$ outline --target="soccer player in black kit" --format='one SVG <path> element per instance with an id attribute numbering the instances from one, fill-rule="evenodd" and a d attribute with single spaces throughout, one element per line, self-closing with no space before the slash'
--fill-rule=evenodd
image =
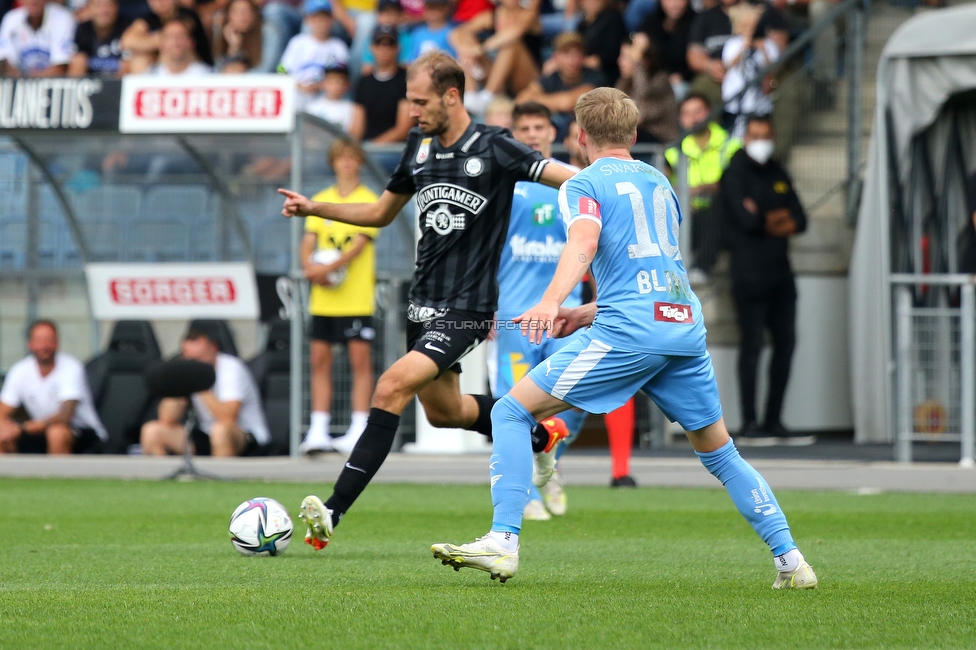
<path id="1" fill-rule="evenodd" d="M 539 153 L 515 140 L 507 130 L 473 123 L 463 106 L 464 73 L 457 61 L 442 52 L 430 52 L 413 63 L 408 72 L 407 95 L 411 116 L 418 124 L 410 131 L 404 153 L 383 194 L 375 204 L 330 204 L 313 202 L 296 192 L 279 190 L 285 197 L 283 216 L 316 216 L 361 226 L 382 227 L 390 224 L 413 195 L 417 194 L 421 235 L 409 297 L 406 354 L 380 376 L 373 395 L 367 427 L 347 461 L 330 496 L 324 503 L 314 494 L 302 501 L 300 516 L 307 526 L 306 542 L 318 550 L 326 547 L 337 523 L 372 479 L 390 452 L 403 408 L 417 395 L 433 426 L 463 428 L 491 435 L 490 412 L 495 400 L 485 395 L 462 395 L 459 386 L 460 359 L 486 338 L 498 300 L 497 270 L 508 226 L 514 186 L 519 181 L 540 182 L 557 188 L 574 174 L 560 165 L 549 165 Z M 550 430 L 539 424 L 533 432 L 533 451 L 548 454 L 568 432 L 564 428 Z"/>

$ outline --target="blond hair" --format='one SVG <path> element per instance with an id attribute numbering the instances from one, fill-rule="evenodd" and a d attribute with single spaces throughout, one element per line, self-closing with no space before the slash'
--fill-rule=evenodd
<path id="1" fill-rule="evenodd" d="M 629 147 L 633 144 L 638 122 L 638 109 L 634 101 L 621 91 L 611 87 L 599 87 L 580 96 L 575 105 L 576 120 L 580 129 L 585 132 L 590 146 L 624 146 Z"/>

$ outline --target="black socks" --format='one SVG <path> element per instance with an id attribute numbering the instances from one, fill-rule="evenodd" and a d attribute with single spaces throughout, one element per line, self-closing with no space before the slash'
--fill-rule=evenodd
<path id="1" fill-rule="evenodd" d="M 497 399 L 487 395 L 472 395 L 479 407 L 479 415 L 475 422 L 466 429 L 477 432 L 488 437 L 490 441 L 492 436 L 491 411 Z"/>
<path id="2" fill-rule="evenodd" d="M 532 448 L 533 453 L 539 453 L 544 451 L 550 440 L 550 434 L 546 430 L 541 423 L 537 423 L 533 428 L 530 433 Z"/>
<path id="3" fill-rule="evenodd" d="M 333 525 L 337 525 L 340 519 L 364 490 L 390 453 L 400 419 L 399 415 L 377 408 L 371 408 L 366 428 L 348 459 L 335 484 L 332 494 L 325 504 L 332 512 Z"/>

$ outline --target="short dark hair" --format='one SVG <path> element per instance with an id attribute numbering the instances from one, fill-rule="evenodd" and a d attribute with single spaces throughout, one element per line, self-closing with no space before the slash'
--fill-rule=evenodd
<path id="1" fill-rule="evenodd" d="M 51 328 L 57 337 L 58 331 L 57 327 L 54 322 L 48 319 L 36 319 L 29 324 L 27 330 L 27 338 L 29 339 L 37 328 L 43 326 Z"/>
<path id="2" fill-rule="evenodd" d="M 746 128 L 753 123 L 763 123 L 769 126 L 772 131 L 774 127 L 772 116 L 769 114 L 759 114 L 755 113 L 747 116 Z"/>
<path id="3" fill-rule="evenodd" d="M 682 107 L 688 102 L 693 100 L 697 100 L 701 102 L 710 110 L 712 109 L 712 103 L 710 99 L 705 95 L 701 93 L 695 92 L 690 93 L 681 101 L 680 106 Z"/>
<path id="4" fill-rule="evenodd" d="M 538 116 L 542 117 L 552 124 L 552 117 L 550 109 L 544 105 L 538 102 L 531 101 L 520 103 L 515 105 L 512 111 L 512 120 L 513 124 L 522 117 L 527 116 Z"/>
<path id="5" fill-rule="evenodd" d="M 430 75 L 431 85 L 437 94 L 443 96 L 450 89 L 455 87 L 463 98 L 465 87 L 464 71 L 458 62 L 452 57 L 444 52 L 437 50 L 432 50 L 415 60 L 408 69 L 408 78 L 412 78 L 422 71 L 426 71 Z"/>
<path id="6" fill-rule="evenodd" d="M 209 332 L 202 328 L 193 327 L 188 330 L 182 340 L 189 341 L 195 341 L 201 338 L 205 338 L 213 344 L 219 347 L 218 342 L 214 340 Z"/>

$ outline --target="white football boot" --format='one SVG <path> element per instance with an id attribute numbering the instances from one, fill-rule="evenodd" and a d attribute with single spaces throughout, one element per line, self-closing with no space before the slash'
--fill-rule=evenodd
<path id="1" fill-rule="evenodd" d="M 542 521 L 552 520 L 552 516 L 544 504 L 542 500 L 534 499 L 527 502 L 523 514 L 523 520 Z"/>
<path id="2" fill-rule="evenodd" d="M 818 583 L 818 579 L 811 566 L 804 559 L 793 571 L 780 571 L 772 586 L 773 589 L 813 589 L 817 587 Z"/>
<path id="3" fill-rule="evenodd" d="M 441 560 L 443 565 L 452 565 L 457 572 L 462 566 L 488 572 L 493 580 L 497 579 L 502 583 L 513 577 L 518 568 L 518 548 L 513 552 L 508 552 L 492 539 L 489 534 L 470 543 L 459 545 L 455 545 L 447 543 L 431 545 L 434 558 Z"/>
<path id="4" fill-rule="evenodd" d="M 305 539 L 305 543 L 311 545 L 316 551 L 324 549 L 328 544 L 333 533 L 334 527 L 332 519 L 332 510 L 326 507 L 316 495 L 309 495 L 302 500 L 299 517 L 305 524 L 307 528 Z"/>
<path id="5" fill-rule="evenodd" d="M 566 494 L 561 482 L 561 478 L 558 471 L 553 474 L 548 482 L 540 489 L 546 509 L 554 516 L 562 516 L 566 514 L 568 502 Z"/>

